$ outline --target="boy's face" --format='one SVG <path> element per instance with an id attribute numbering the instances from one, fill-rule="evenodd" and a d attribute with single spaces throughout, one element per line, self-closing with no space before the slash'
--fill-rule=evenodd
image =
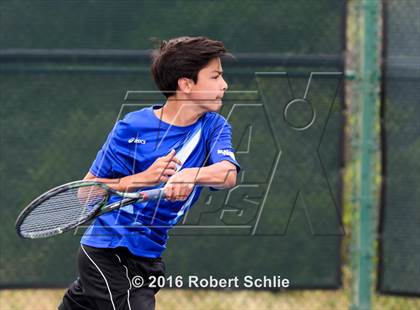
<path id="1" fill-rule="evenodd" d="M 198 74 L 197 83 L 192 83 L 191 91 L 189 94 L 190 99 L 203 110 L 207 112 L 215 112 L 219 111 L 222 105 L 222 99 L 225 92 L 228 86 L 222 75 L 223 72 L 221 63 L 220 58 L 214 58 L 209 62 L 207 66 L 200 70 Z"/>

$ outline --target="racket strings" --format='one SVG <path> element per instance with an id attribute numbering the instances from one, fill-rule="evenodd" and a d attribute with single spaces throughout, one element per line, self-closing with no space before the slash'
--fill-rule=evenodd
<path id="1" fill-rule="evenodd" d="M 47 202 L 50 204 L 48 208 L 44 203 L 43 207 L 37 207 L 30 213 L 34 216 L 38 215 L 41 216 L 45 214 L 51 214 L 63 212 L 64 210 L 68 209 L 69 205 L 74 204 L 74 199 L 70 197 L 69 197 L 61 199 L 58 204 L 57 202 L 51 201 Z M 52 208 L 54 203 L 55 203 L 55 207 L 53 208 Z M 83 203 L 80 204 L 83 205 Z"/>
<path id="2" fill-rule="evenodd" d="M 20 233 L 34 237 L 38 234 L 43 235 L 47 232 L 65 228 L 73 225 L 85 219 L 98 210 L 98 204 L 102 202 L 107 195 L 107 191 L 99 186 L 94 185 L 90 186 L 75 188 L 71 188 L 45 199 L 27 214 L 20 227 Z"/>

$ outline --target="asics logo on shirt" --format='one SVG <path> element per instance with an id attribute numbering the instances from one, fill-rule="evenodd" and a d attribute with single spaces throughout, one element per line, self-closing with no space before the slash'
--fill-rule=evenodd
<path id="1" fill-rule="evenodd" d="M 222 154 L 222 155 L 231 157 L 234 161 L 235 159 L 235 157 L 232 151 L 226 150 L 222 150 L 218 149 L 217 152 L 218 154 Z"/>
<path id="2" fill-rule="evenodd" d="M 146 144 L 146 140 L 137 138 L 132 137 L 134 138 L 130 138 L 128 141 L 128 143 L 142 144 Z"/>

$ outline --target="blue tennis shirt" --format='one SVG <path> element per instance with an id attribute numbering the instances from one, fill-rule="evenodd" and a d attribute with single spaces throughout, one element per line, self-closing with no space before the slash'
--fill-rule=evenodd
<path id="1" fill-rule="evenodd" d="M 181 160 L 182 166 L 178 170 L 186 168 L 207 166 L 225 160 L 235 164 L 238 171 L 240 167 L 235 158 L 231 140 L 231 126 L 221 115 L 211 112 L 206 113 L 197 121 L 193 124 L 188 126 L 176 126 L 163 122 L 152 111 L 160 106 L 146 108 L 127 114 L 123 120 L 117 122 L 90 168 L 90 172 L 97 177 L 115 179 L 145 171 L 157 158 L 167 155 L 172 149 L 176 150 L 176 157 Z M 81 240 L 81 244 L 102 248 L 127 247 L 134 255 L 153 258 L 160 257 L 165 248 L 169 229 L 175 225 L 198 198 L 202 188 L 196 185 L 187 200 L 173 202 L 165 200 L 135 203 L 102 215 L 95 219 L 85 232 Z M 153 187 L 143 188 L 140 190 L 163 187 L 163 183 Z M 119 197 L 111 197 L 110 201 L 117 201 Z"/>

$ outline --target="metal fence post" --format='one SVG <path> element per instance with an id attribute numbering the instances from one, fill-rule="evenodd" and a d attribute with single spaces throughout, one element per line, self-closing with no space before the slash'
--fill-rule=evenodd
<path id="1" fill-rule="evenodd" d="M 355 162 L 359 162 L 357 177 L 358 186 L 356 186 L 358 208 L 354 229 L 355 236 L 354 241 L 353 284 L 353 292 L 351 309 L 363 310 L 371 308 L 373 262 L 376 227 L 375 207 L 377 202 L 375 194 L 376 187 L 375 180 L 375 168 L 377 132 L 379 97 L 379 52 L 380 46 L 379 42 L 380 12 L 381 5 L 380 0 L 363 0 L 361 26 L 361 50 L 360 69 L 358 83 L 358 88 L 361 92 L 358 102 L 354 104 L 359 104 L 360 130 L 360 149 L 355 156 L 359 156 Z"/>

